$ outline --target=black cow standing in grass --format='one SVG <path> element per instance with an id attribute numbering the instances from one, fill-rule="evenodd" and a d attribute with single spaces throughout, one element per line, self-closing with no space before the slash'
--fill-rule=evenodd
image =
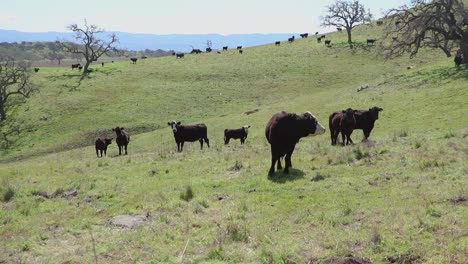
<path id="1" fill-rule="evenodd" d="M 368 44 L 366 45 L 372 44 L 370 45 L 374 45 L 374 44 L 376 41 L 376 39 L 367 39 L 366 43 Z"/>
<path id="2" fill-rule="evenodd" d="M 343 145 L 353 144 L 351 137 L 351 135 L 356 125 L 356 120 L 354 114 L 356 111 L 350 108 L 346 110 L 342 110 L 341 112 L 335 112 L 330 115 L 329 120 L 329 126 L 331 137 L 331 144 L 336 146 L 338 136 L 341 131 Z M 346 136 L 346 142 L 344 141 Z"/>
<path id="3" fill-rule="evenodd" d="M 103 153 L 105 157 L 106 156 L 107 148 L 112 142 L 113 138 L 107 139 L 109 138 L 105 138 L 103 139 L 99 138 L 95 141 L 95 145 L 96 153 L 97 157 L 103 157 Z M 100 152 L 100 156 L 99 155 Z"/>
<path id="4" fill-rule="evenodd" d="M 248 135 L 248 130 L 249 132 L 250 125 L 246 125 L 241 128 L 237 129 L 225 129 L 224 132 L 224 140 L 226 145 L 229 144 L 230 139 L 240 139 L 242 145 L 245 141 Z"/>
<path id="5" fill-rule="evenodd" d="M 193 142 L 198 140 L 200 143 L 201 149 L 203 149 L 203 140 L 209 148 L 209 140 L 207 136 L 207 129 L 206 125 L 202 123 L 193 125 L 181 125 L 180 121 L 173 120 L 172 122 L 168 122 L 168 125 L 171 126 L 177 146 L 177 152 L 183 152 L 184 141 Z"/>
<path id="6" fill-rule="evenodd" d="M 72 70 L 76 68 L 78 68 L 82 65 L 79 63 L 75 64 L 72 64 L 71 66 Z"/>
<path id="7" fill-rule="evenodd" d="M 228 50 L 228 46 L 223 46 L 222 49 L 223 51 L 227 51 Z"/>
<path id="8" fill-rule="evenodd" d="M 275 46 L 279 46 L 281 42 L 280 41 L 276 41 L 275 44 Z"/>
<path id="9" fill-rule="evenodd" d="M 130 58 L 130 59 L 134 65 L 135 63 L 136 65 L 136 63 L 138 59 L 139 58 Z"/>
<path id="10" fill-rule="evenodd" d="M 294 34 L 291 38 L 288 38 L 288 42 L 292 43 L 293 41 L 294 43 L 295 38 Z"/>
<path id="11" fill-rule="evenodd" d="M 309 112 L 299 115 L 293 113 L 281 112 L 272 116 L 267 125 L 265 133 L 267 139 L 271 146 L 271 153 L 272 157 L 271 162 L 271 166 L 268 175 L 273 177 L 275 164 L 277 162 L 277 170 L 282 169 L 280 158 L 285 156 L 285 166 L 284 173 L 289 173 L 289 167 L 292 167 L 291 159 L 295 146 L 302 137 L 317 135 L 325 133 L 325 129 L 311 113 Z"/>
<path id="12" fill-rule="evenodd" d="M 184 53 L 177 53 L 176 56 L 176 58 L 183 58 L 184 57 Z"/>
<path id="13" fill-rule="evenodd" d="M 116 142 L 118 146 L 119 150 L 119 154 L 120 156 L 122 152 L 125 147 L 125 155 L 127 155 L 128 154 L 127 149 L 128 144 L 129 144 L 130 138 L 129 134 L 126 131 L 125 132 L 123 127 L 116 127 L 111 130 L 116 132 Z"/>
<path id="14" fill-rule="evenodd" d="M 381 111 L 383 111 L 383 109 L 379 107 L 375 106 L 366 110 L 356 110 L 354 113 L 356 121 L 356 124 L 355 129 L 362 129 L 364 134 L 364 141 L 368 141 L 367 140 L 374 126 L 375 121 L 378 120 L 380 110 Z"/>

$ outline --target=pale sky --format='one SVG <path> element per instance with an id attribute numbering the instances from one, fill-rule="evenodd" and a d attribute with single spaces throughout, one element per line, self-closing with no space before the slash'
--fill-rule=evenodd
<path id="1" fill-rule="evenodd" d="M 67 32 L 66 26 L 75 23 L 83 26 L 85 17 L 89 24 L 94 24 L 108 31 L 119 31 L 133 33 L 166 34 L 203 34 L 216 33 L 220 34 L 271 33 L 309 32 L 320 31 L 320 16 L 324 15 L 326 6 L 334 3 L 334 0 L 71 0 L 0 0 L 0 29 L 15 30 L 29 32 L 46 32 L 50 31 Z M 411 0 L 359 0 L 366 8 L 370 9 L 375 18 L 381 17 L 383 11 L 409 3 Z"/>

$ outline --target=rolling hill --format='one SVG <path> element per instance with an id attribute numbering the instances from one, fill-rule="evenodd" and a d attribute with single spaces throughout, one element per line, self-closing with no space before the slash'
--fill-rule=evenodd
<path id="1" fill-rule="evenodd" d="M 466 83 L 468 76 L 467 68 L 455 68 L 452 61 L 436 51 L 425 50 L 415 59 L 382 60 L 377 47 L 364 45 L 366 38 L 379 38 L 379 27 L 361 26 L 354 30 L 354 38 L 360 43 L 353 51 L 345 46 L 345 33 L 327 34 L 333 45 L 330 49 L 312 37 L 277 46 L 270 44 L 244 49 L 243 55 L 232 49 L 227 52 L 141 60 L 136 64 L 117 62 L 96 68 L 89 78 L 80 82 L 78 72 L 62 68 L 43 68 L 32 78 L 41 91 L 12 113 L 22 129 L 18 135 L 11 135 L 9 147 L 2 150 L 0 169 L 0 234 L 6 243 L 0 244 L 0 262 L 89 263 L 141 262 L 150 263 L 319 263 L 327 258 L 352 256 L 378 263 L 466 263 L 468 218 L 466 187 L 468 182 L 466 163 L 468 144 Z M 326 127 L 329 113 L 346 108 L 365 109 L 374 106 L 383 108 L 369 141 L 346 147 L 331 146 L 329 134 L 300 140 L 292 157 L 293 169 L 287 176 L 280 172 L 267 178 L 271 150 L 263 134 L 266 123 L 273 114 L 283 110 L 300 113 L 310 110 Z M 205 122 L 211 147 L 200 150 L 198 143 L 186 143 L 183 153 L 177 153 L 172 133 L 166 123 L 177 119 L 186 124 Z M 128 156 L 119 156 L 115 142 L 109 146 L 107 158 L 96 158 L 93 144 L 97 137 L 115 137 L 111 129 L 118 125 L 131 134 Z M 245 146 L 234 140 L 225 147 L 223 140 L 223 128 L 236 128 L 246 124 L 252 125 Z M 130 228 L 115 223 L 121 215 L 135 216 L 143 226 Z M 355 142 L 360 142 L 363 132 L 355 131 L 352 136 Z"/>

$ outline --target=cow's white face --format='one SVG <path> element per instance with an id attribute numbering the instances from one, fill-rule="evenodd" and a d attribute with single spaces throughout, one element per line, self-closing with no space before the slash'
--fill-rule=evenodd
<path id="1" fill-rule="evenodd" d="M 248 131 L 250 127 L 250 124 L 249 126 L 245 125 L 244 127 L 243 125 L 243 128 L 246 134 L 248 134 Z"/>
<path id="2" fill-rule="evenodd" d="M 177 126 L 181 124 L 181 122 L 176 122 L 178 121 L 174 120 L 173 121 L 168 123 L 168 125 L 170 125 L 173 132 L 176 133 L 177 131 Z"/>
<path id="3" fill-rule="evenodd" d="M 309 134 L 309 136 L 313 136 L 323 134 L 325 133 L 325 129 L 318 121 L 318 119 L 310 112 L 308 111 L 304 113 L 304 116 L 309 117 L 313 120 L 317 121 L 316 122 L 316 128 L 314 133 Z"/>

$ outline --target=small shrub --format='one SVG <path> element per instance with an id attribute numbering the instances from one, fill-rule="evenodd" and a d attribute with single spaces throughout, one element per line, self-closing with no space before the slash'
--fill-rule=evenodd
<path id="1" fill-rule="evenodd" d="M 210 249 L 210 250 L 208 254 L 208 259 L 213 260 L 221 260 L 221 261 L 225 260 L 225 255 L 224 251 L 222 247 L 217 247 Z"/>
<path id="2" fill-rule="evenodd" d="M 267 264 L 275 263 L 274 257 L 272 252 L 271 251 L 264 248 L 263 248 L 260 254 L 260 258 L 262 263 Z"/>
<path id="3" fill-rule="evenodd" d="M 155 176 L 157 173 L 157 171 L 153 169 L 148 171 L 148 176 L 151 177 Z"/>
<path id="4" fill-rule="evenodd" d="M 191 186 L 187 186 L 185 191 L 180 194 L 180 198 L 185 201 L 187 202 L 193 199 L 194 195 L 193 191 Z"/>
<path id="5" fill-rule="evenodd" d="M 369 157 L 371 155 L 367 152 L 363 152 L 359 147 L 358 149 L 354 150 L 355 157 L 357 160 L 361 160 L 361 159 Z"/>
<path id="6" fill-rule="evenodd" d="M 199 204 L 204 208 L 209 208 L 209 205 L 207 200 L 202 200 L 198 202 L 200 203 Z"/>
<path id="7" fill-rule="evenodd" d="M 322 174 L 319 172 L 317 172 L 315 176 L 310 180 L 315 182 L 324 180 L 328 177 L 330 176 Z"/>
<path id="8" fill-rule="evenodd" d="M 230 170 L 235 171 L 240 171 L 243 167 L 242 161 L 236 160 L 236 161 L 233 167 L 230 168 Z"/>
<path id="9" fill-rule="evenodd" d="M 25 241 L 21 246 L 21 250 L 24 251 L 29 251 L 31 249 L 31 245 L 29 241 Z"/>
<path id="10" fill-rule="evenodd" d="M 418 149 L 422 146 L 421 142 L 416 142 L 415 144 L 415 148 Z"/>
<path id="11" fill-rule="evenodd" d="M 227 225 L 226 229 L 228 237 L 233 241 L 240 242 L 244 242 L 244 243 L 248 242 L 249 233 L 247 229 L 244 226 L 231 222 Z"/>
<path id="12" fill-rule="evenodd" d="M 1 197 L 3 202 L 9 202 L 15 195 L 15 191 L 13 187 L 9 185 L 2 191 L 2 193 Z"/>
<path id="13" fill-rule="evenodd" d="M 433 207 L 430 207 L 426 209 L 426 214 L 433 217 L 437 217 L 438 218 L 442 216 L 442 212 L 439 210 Z"/>
<path id="14" fill-rule="evenodd" d="M 384 154 L 389 153 L 389 150 L 388 149 L 384 149 L 380 151 L 379 154 Z"/>
<path id="15" fill-rule="evenodd" d="M 448 132 L 444 135 L 444 136 L 445 139 L 449 139 L 455 137 L 456 135 L 452 132 L 454 131 L 450 131 Z"/>

